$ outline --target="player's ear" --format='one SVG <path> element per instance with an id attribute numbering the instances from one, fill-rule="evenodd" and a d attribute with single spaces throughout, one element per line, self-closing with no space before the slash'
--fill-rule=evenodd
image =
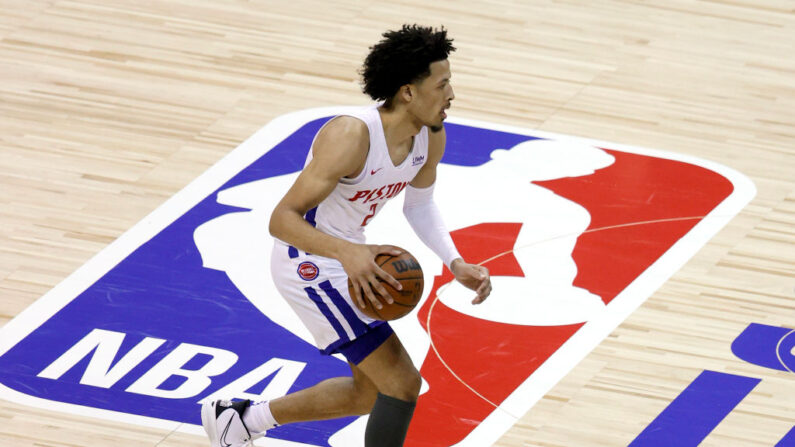
<path id="1" fill-rule="evenodd" d="M 414 93 L 413 88 L 411 84 L 406 84 L 406 85 L 401 86 L 399 91 L 402 99 L 407 103 L 410 103 L 414 97 Z"/>

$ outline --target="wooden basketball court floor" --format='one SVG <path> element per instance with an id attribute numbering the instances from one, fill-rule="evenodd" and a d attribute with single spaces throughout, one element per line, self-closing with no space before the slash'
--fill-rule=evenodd
<path id="1" fill-rule="evenodd" d="M 751 323 L 795 329 L 795 3 L 788 0 L 527 1 L 455 2 L 392 1 L 342 2 L 49 0 L 43 1 L 0 0 L 0 325 L 6 323 L 270 120 L 285 113 L 313 107 L 366 104 L 355 74 L 368 48 L 384 30 L 415 22 L 447 26 L 459 50 L 451 58 L 456 96 L 451 115 L 686 154 L 723 164 L 747 175 L 756 185 L 757 196 L 700 251 L 553 388 L 498 441 L 497 446 L 619 446 L 628 444 L 705 369 L 763 379 L 702 442 L 710 446 L 774 446 L 795 426 L 795 376 L 790 372 L 752 365 L 732 355 L 729 343 Z M 204 446 L 202 437 L 0 402 L 0 446 Z"/>

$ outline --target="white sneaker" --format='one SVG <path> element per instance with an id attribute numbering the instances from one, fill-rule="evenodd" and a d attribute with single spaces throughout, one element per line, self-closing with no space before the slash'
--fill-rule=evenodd
<path id="1" fill-rule="evenodd" d="M 251 400 L 233 402 L 224 400 L 218 400 L 213 402 L 206 402 L 202 404 L 201 415 L 203 427 L 211 442 L 211 447 L 253 447 L 253 440 L 263 436 L 265 434 L 251 434 L 242 419 L 245 409 L 249 407 Z"/>

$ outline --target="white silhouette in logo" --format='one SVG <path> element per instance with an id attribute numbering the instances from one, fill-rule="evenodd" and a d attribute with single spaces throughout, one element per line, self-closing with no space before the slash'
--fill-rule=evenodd
<path id="1" fill-rule="evenodd" d="M 593 146 L 565 141 L 531 140 L 516 145 L 509 150 L 499 149 L 492 152 L 490 161 L 481 166 L 469 167 L 441 164 L 438 168 L 438 183 L 433 194 L 450 231 L 487 222 L 522 223 L 521 228 L 512 251 L 525 277 L 492 276 L 493 292 L 481 305 L 471 305 L 474 293 L 454 281 L 440 290 L 439 298 L 446 306 L 474 318 L 515 325 L 552 326 L 581 323 L 593 318 L 605 308 L 601 297 L 572 284 L 578 271 L 572 255 L 577 239 L 590 224 L 590 215 L 584 207 L 531 182 L 588 175 L 613 163 L 614 157 Z M 299 174 L 295 173 L 247 183 L 219 192 L 217 202 L 251 210 L 230 213 L 208 221 L 196 229 L 194 237 L 205 267 L 225 271 L 236 287 L 268 318 L 310 343 L 314 340 L 291 308 L 279 295 L 270 277 L 270 252 L 273 242 L 267 230 L 271 211 Z M 412 314 L 391 323 L 416 365 L 422 365 L 430 347 L 430 339 L 419 323 L 416 313 L 427 298 L 435 276 L 442 273 L 442 263 L 415 235 L 403 217 L 401 203 L 389 203 L 367 227 L 368 243 L 399 245 L 411 251 L 423 267 L 426 285 L 425 296 Z M 331 446 L 360 446 L 366 417 L 362 417 L 330 438 Z M 468 262 L 482 262 L 486 259 L 467 259 Z"/>
<path id="2" fill-rule="evenodd" d="M 590 224 L 590 215 L 584 207 L 530 182 L 587 175 L 614 162 L 612 156 L 593 146 L 565 143 L 549 140 L 533 140 L 519 144 L 508 150 L 494 150 L 489 162 L 477 168 L 441 165 L 439 175 L 442 180 L 435 192 L 436 200 L 450 229 L 464 228 L 484 222 L 513 222 L 522 224 L 512 252 L 522 270 L 524 277 L 493 276 L 493 291 L 489 299 L 477 306 L 470 305 L 472 292 L 455 281 L 438 296 L 445 305 L 465 314 L 482 319 L 518 325 L 547 326 L 564 325 L 585 322 L 605 307 L 600 297 L 573 285 L 578 270 L 572 255 L 577 239 Z M 487 259 L 469 259 L 468 262 L 481 262 Z"/>

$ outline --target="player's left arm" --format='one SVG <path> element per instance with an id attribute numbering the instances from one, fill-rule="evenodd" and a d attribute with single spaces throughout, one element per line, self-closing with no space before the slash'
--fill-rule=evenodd
<path id="1" fill-rule="evenodd" d="M 476 291 L 477 295 L 473 300 L 472 304 L 478 304 L 484 301 L 489 295 L 491 291 L 490 275 L 488 269 L 482 266 L 465 262 L 458 252 L 442 219 L 441 214 L 433 198 L 433 191 L 436 179 L 437 167 L 444 153 L 446 138 L 445 129 L 429 133 L 428 152 L 428 160 L 407 187 L 403 211 L 412 228 L 422 241 L 438 255 L 454 275 L 456 279 L 468 288 Z"/>

